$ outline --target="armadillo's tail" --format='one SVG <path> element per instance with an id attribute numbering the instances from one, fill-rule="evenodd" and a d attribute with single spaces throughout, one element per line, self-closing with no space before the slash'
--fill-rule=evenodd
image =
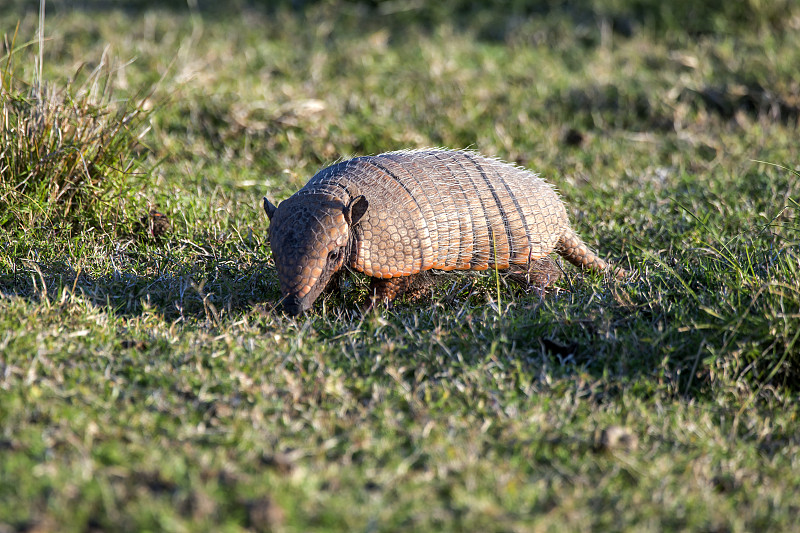
<path id="1" fill-rule="evenodd" d="M 580 268 L 591 269 L 599 271 L 605 271 L 609 269 L 610 265 L 589 248 L 575 232 L 571 228 L 567 228 L 557 244 L 556 252 L 571 263 Z M 615 268 L 613 271 L 615 277 L 619 279 L 623 278 L 627 276 L 627 272 L 620 268 Z"/>

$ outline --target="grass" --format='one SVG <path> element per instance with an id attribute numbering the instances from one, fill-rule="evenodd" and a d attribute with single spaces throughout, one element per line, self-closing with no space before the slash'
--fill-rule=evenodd
<path id="1" fill-rule="evenodd" d="M 132 196 L 129 189 L 136 184 L 135 176 L 139 159 L 137 152 L 137 133 L 145 119 L 143 110 L 128 101 L 115 101 L 112 80 L 113 73 L 104 54 L 99 64 L 77 87 L 73 82 L 62 88 L 46 84 L 38 71 L 31 84 L 16 77 L 17 68 L 16 61 L 22 47 L 16 47 L 16 31 L 8 46 L 1 77 L 0 97 L 4 127 L 0 136 L 3 147 L 3 163 L 0 169 L 3 211 L 0 220 L 1 226 L 30 227 L 41 221 L 70 221 L 79 225 L 102 225 L 104 214 L 107 223 L 119 225 L 126 221 L 124 214 Z"/>
<path id="2" fill-rule="evenodd" d="M 569 9 L 466 10 L 460 18 L 442 7 L 390 13 L 391 4 L 312 2 L 300 9 L 243 5 L 226 13 L 182 8 L 68 9 L 58 2 L 48 7 L 43 48 L 17 45 L 3 73 L 4 118 L 19 120 L 48 103 L 46 124 L 95 124 L 115 140 L 98 144 L 101 134 L 83 134 L 61 148 L 13 127 L 4 130 L 0 265 L 0 531 L 157 530 L 183 531 L 436 530 L 534 531 L 553 530 L 717 531 L 792 530 L 799 510 L 798 386 L 800 314 L 797 135 L 800 93 L 794 77 L 800 54 L 797 9 L 776 20 L 770 6 L 721 7 L 691 27 L 679 21 L 692 7 L 679 2 L 670 14 L 640 2 L 577 2 Z M 366 281 L 355 277 L 297 321 L 272 309 L 280 293 L 270 255 L 260 197 L 283 200 L 324 165 L 348 156 L 401 148 L 438 145 L 473 149 L 533 168 L 560 188 L 577 231 L 601 253 L 635 272 L 625 283 L 573 271 L 548 298 L 516 291 L 494 276 L 447 278 L 428 300 L 362 316 L 356 307 Z M 7 43 L 35 40 L 39 18 L 22 10 L 0 15 Z M 77 188 L 70 153 L 103 154 L 102 179 Z M 63 155 L 47 173 L 35 174 L 43 153 Z M 47 196 L 55 187 L 77 191 L 71 204 Z M 38 192 L 19 194 L 23 176 L 36 176 Z"/>

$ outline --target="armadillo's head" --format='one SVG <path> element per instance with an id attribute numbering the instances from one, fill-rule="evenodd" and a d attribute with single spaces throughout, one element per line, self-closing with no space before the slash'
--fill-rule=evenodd
<path id="1" fill-rule="evenodd" d="M 349 259 L 351 228 L 360 221 L 366 211 L 368 203 L 364 196 L 359 196 L 346 203 L 332 196 L 313 194 L 297 194 L 280 203 L 277 208 L 264 197 L 264 208 L 270 221 L 269 238 L 273 257 L 275 261 L 283 297 L 283 308 L 289 315 L 297 315 L 309 309 L 333 276 Z"/>

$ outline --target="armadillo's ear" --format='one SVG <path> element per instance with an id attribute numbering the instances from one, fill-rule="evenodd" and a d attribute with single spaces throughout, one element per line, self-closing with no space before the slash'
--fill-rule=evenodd
<path id="1" fill-rule="evenodd" d="M 265 197 L 263 197 L 263 207 L 270 221 L 273 217 L 277 208 Z"/>
<path id="2" fill-rule="evenodd" d="M 366 212 L 369 204 L 364 196 L 360 195 L 351 200 L 344 210 L 345 218 L 350 226 L 354 226 L 359 222 Z"/>

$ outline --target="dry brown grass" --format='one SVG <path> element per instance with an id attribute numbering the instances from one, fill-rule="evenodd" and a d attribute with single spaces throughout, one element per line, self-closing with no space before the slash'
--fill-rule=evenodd
<path id="1" fill-rule="evenodd" d="M 81 66 L 73 77 L 74 81 L 65 86 L 54 86 L 41 79 L 40 69 L 32 81 L 17 76 L 16 65 L 18 57 L 27 55 L 25 46 L 15 47 L 16 37 L 5 41 L 6 53 L 0 73 L 0 112 L 3 126 L 0 130 L 0 225 L 26 227 L 43 223 L 51 224 L 64 219 L 81 226 L 124 221 L 126 204 L 136 196 L 129 194 L 130 187 L 137 185 L 136 173 L 141 173 L 140 156 L 143 150 L 138 140 L 144 131 L 147 112 L 133 100 L 118 99 L 110 81 L 116 70 L 108 54 L 104 54 L 98 66 L 84 76 Z"/>

